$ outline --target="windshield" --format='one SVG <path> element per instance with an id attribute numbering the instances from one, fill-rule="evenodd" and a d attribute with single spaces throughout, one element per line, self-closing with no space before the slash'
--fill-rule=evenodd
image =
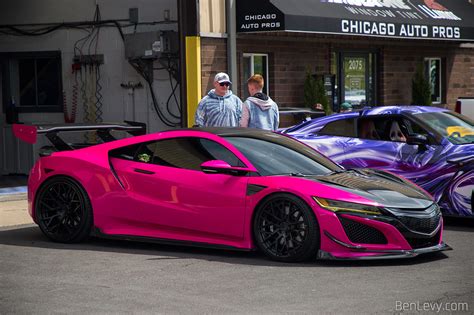
<path id="1" fill-rule="evenodd" d="M 468 119 L 468 118 L 453 112 L 432 112 L 430 113 L 424 113 L 416 114 L 416 117 L 420 119 L 425 123 L 445 137 L 453 144 L 469 144 L 474 143 L 474 127 L 473 122 Z"/>
<path id="2" fill-rule="evenodd" d="M 225 139 L 233 144 L 239 151 L 243 153 L 256 168 L 262 176 L 278 175 L 289 174 L 297 176 L 308 175 L 322 175 L 341 170 L 339 166 L 317 152 L 307 146 L 287 137 L 276 135 L 273 140 L 268 137 L 264 139 L 258 138 L 235 136 L 229 136 Z"/>

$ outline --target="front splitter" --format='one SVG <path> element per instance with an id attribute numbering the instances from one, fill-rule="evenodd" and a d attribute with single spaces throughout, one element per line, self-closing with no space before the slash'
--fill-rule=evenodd
<path id="1" fill-rule="evenodd" d="M 434 246 L 424 248 L 407 250 L 363 250 L 359 249 L 350 256 L 336 256 L 328 252 L 320 250 L 318 251 L 317 258 L 323 260 L 366 260 L 389 259 L 395 259 L 412 258 L 420 255 L 438 252 L 442 251 L 453 250 L 450 246 L 443 242 L 439 244 Z"/>

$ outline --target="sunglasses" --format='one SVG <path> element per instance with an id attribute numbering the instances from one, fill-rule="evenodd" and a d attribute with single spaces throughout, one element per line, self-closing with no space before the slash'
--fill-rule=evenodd
<path id="1" fill-rule="evenodd" d="M 230 86 L 230 83 L 228 82 L 223 82 L 218 84 L 221 86 Z"/>

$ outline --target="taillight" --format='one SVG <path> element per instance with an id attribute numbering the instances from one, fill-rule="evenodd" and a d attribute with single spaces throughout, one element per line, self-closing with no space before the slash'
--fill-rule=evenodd
<path id="1" fill-rule="evenodd" d="M 461 113 L 461 102 L 462 101 L 458 100 L 456 102 L 455 108 L 455 112 L 460 113 Z"/>

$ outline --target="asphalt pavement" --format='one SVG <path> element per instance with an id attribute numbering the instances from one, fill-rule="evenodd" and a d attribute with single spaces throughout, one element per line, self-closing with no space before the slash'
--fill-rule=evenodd
<path id="1" fill-rule="evenodd" d="M 25 198 L 17 194 L 16 200 L 11 194 L 8 200 L 0 201 L 0 314 L 87 313 L 99 314 L 200 313 L 251 314 L 325 313 L 340 314 L 420 314 L 449 313 L 470 314 L 474 313 L 474 271 L 473 224 L 457 220 L 446 226 L 445 239 L 455 250 L 408 260 L 375 261 L 367 262 L 326 262 L 318 261 L 302 264 L 290 264 L 271 262 L 257 252 L 237 252 L 124 241 L 116 241 L 94 238 L 83 244 L 57 244 L 46 239 L 28 217 Z M 6 221 L 6 214 L 10 212 L 18 221 Z"/>

